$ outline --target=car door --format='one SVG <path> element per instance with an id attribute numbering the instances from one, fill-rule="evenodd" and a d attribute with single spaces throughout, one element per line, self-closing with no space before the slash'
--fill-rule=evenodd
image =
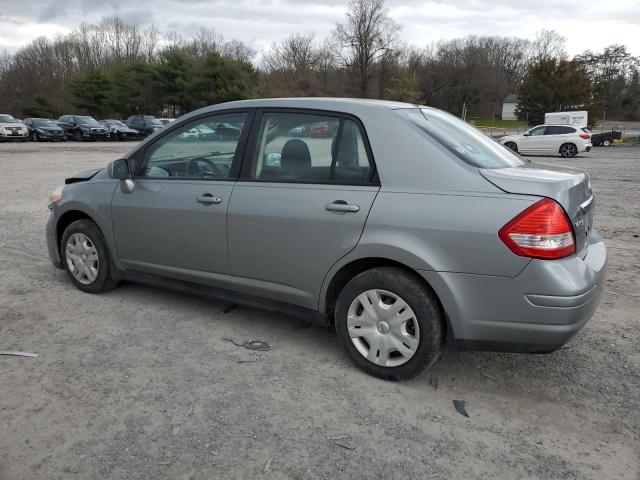
<path id="1" fill-rule="evenodd" d="M 543 145 L 543 149 L 546 154 L 558 153 L 561 145 L 565 142 L 566 138 L 566 127 L 551 125 L 553 126 L 546 126 L 543 138 L 544 142 Z"/>
<path id="2" fill-rule="evenodd" d="M 228 274 L 226 215 L 229 202 L 249 126 L 250 111 L 234 111 L 205 116 L 171 129 L 148 146 L 136 161 L 133 192 L 128 193 L 116 188 L 112 201 L 112 221 L 118 256 L 125 268 L 138 271 L 203 283 L 210 283 L 212 274 Z M 202 140 L 185 135 L 191 128 L 215 124 L 221 121 L 237 121 L 245 134 L 233 141 Z"/>
<path id="3" fill-rule="evenodd" d="M 520 141 L 518 146 L 518 150 L 522 153 L 542 153 L 544 146 L 544 134 L 546 127 L 544 126 L 538 126 L 533 128 L 528 131 L 528 135 L 523 135 Z"/>
<path id="4" fill-rule="evenodd" d="M 357 119 L 331 114 L 291 110 L 264 110 L 257 114 L 240 177 L 234 189 L 229 208 L 228 225 L 228 246 L 233 288 L 243 292 L 308 308 L 317 308 L 320 289 L 325 275 L 334 264 L 356 246 L 364 227 L 367 216 L 379 189 L 372 157 L 362 126 Z M 312 138 L 295 132 L 309 132 L 321 125 L 329 134 Z"/>

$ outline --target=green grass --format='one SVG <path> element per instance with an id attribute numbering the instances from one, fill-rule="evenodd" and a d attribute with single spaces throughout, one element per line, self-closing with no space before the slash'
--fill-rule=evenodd
<path id="1" fill-rule="evenodd" d="M 526 125 L 524 121 L 514 120 L 508 120 L 485 118 L 467 118 L 468 121 L 478 127 L 487 127 L 510 128 L 526 128 Z"/>

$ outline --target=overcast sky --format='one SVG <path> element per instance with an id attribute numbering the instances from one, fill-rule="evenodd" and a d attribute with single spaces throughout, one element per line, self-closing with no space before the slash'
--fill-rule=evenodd
<path id="1" fill-rule="evenodd" d="M 0 48 L 13 52 L 37 36 L 53 36 L 70 31 L 83 21 L 98 22 L 104 17 L 117 15 L 128 22 L 144 25 L 154 25 L 161 30 L 176 30 L 187 36 L 197 31 L 201 26 L 212 27 L 227 39 L 238 38 L 259 51 L 292 32 L 314 31 L 319 38 L 330 32 L 336 23 L 343 20 L 347 1 L 332 0 L 170 0 L 0 0 Z M 567 51 L 572 55 L 588 49 L 599 50 L 612 43 L 625 44 L 634 55 L 640 55 L 640 0 L 617 0 L 613 2 L 582 0 L 469 0 L 432 1 L 387 0 L 391 16 L 402 25 L 401 39 L 407 43 L 423 46 L 440 39 L 449 39 L 471 35 L 517 36 L 532 39 L 538 29 L 554 29 L 567 38 Z"/>

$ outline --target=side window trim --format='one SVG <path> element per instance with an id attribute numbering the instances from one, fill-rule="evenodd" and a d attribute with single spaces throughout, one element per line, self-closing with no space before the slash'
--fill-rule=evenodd
<path id="1" fill-rule="evenodd" d="M 163 129 L 163 134 L 156 137 L 135 154 L 134 180 L 144 180 L 149 178 L 143 175 L 143 171 L 147 158 L 147 153 L 150 148 L 159 141 L 169 135 L 174 131 L 180 129 L 184 126 L 195 122 L 204 119 L 217 116 L 238 113 L 246 113 L 247 117 L 237 144 L 230 171 L 229 178 L 225 179 L 207 178 L 174 178 L 166 177 L 166 179 L 176 180 L 223 182 L 236 181 L 238 178 L 241 162 L 245 153 L 249 134 L 253 128 L 253 123 L 255 116 L 255 108 L 244 108 L 240 109 L 219 110 L 204 113 L 181 122 L 174 122 Z"/>
<path id="2" fill-rule="evenodd" d="M 380 186 L 380 181 L 376 164 L 367 133 L 360 119 L 349 113 L 306 108 L 284 107 L 260 107 L 255 110 L 251 127 L 243 154 L 237 181 L 252 183 L 277 183 L 325 185 Z M 285 113 L 327 116 L 340 119 L 341 126 L 344 120 L 351 120 L 358 127 L 370 166 L 369 178 L 367 182 L 336 182 L 330 178 L 329 182 L 297 181 L 271 181 L 251 178 L 252 163 L 255 157 L 258 147 L 258 138 L 263 115 L 269 113 Z M 332 151 L 332 169 L 335 162 L 333 149 Z M 336 145 L 338 145 L 338 136 L 336 136 Z"/>

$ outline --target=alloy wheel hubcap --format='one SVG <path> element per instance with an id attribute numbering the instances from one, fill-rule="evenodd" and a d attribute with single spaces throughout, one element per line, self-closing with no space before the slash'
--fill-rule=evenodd
<path id="1" fill-rule="evenodd" d="M 82 284 L 89 285 L 96 280 L 99 270 L 99 259 L 97 250 L 91 240 L 85 235 L 81 233 L 75 233 L 68 238 L 65 250 L 66 261 L 69 271 L 76 280 Z"/>
<path id="2" fill-rule="evenodd" d="M 347 314 L 347 327 L 352 343 L 361 355 L 374 364 L 386 367 L 394 367 L 402 365 L 411 359 L 417 351 L 420 340 L 419 328 L 415 314 L 409 305 L 399 296 L 389 291 L 378 289 L 374 289 L 363 292 L 352 301 Z"/>

